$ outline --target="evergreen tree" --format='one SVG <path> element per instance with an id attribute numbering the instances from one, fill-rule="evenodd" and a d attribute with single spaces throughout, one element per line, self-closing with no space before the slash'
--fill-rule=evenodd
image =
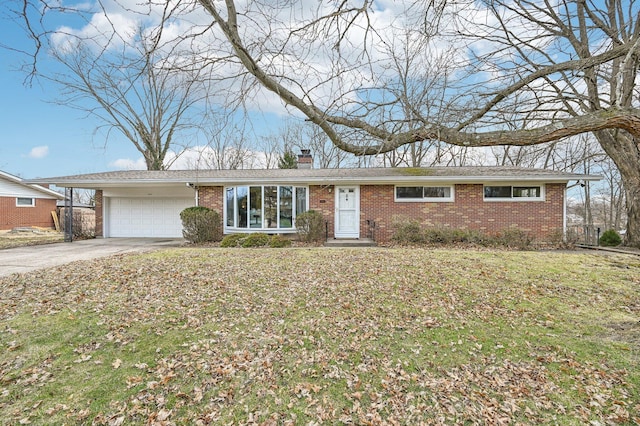
<path id="1" fill-rule="evenodd" d="M 290 149 L 286 149 L 283 155 L 279 157 L 278 164 L 278 169 L 298 169 L 297 161 L 297 157 Z"/>

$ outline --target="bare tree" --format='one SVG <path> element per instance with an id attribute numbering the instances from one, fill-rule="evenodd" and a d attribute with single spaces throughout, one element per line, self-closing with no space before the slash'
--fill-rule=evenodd
<path id="1" fill-rule="evenodd" d="M 125 137 L 143 155 L 148 170 L 162 170 L 171 166 L 165 162 L 170 149 L 179 152 L 189 146 L 183 143 L 187 138 L 176 138 L 180 131 L 195 130 L 200 124 L 199 120 L 193 120 L 194 114 L 189 114 L 199 106 L 205 94 L 203 80 L 198 69 L 177 71 L 170 58 L 162 57 L 162 51 L 153 47 L 151 40 L 146 40 L 140 30 L 138 49 L 128 46 L 118 54 L 99 53 L 85 42 L 79 41 L 52 50 L 52 54 L 64 68 L 64 72 L 49 77 L 64 88 L 62 104 L 85 111 L 99 118 L 108 129 L 108 134 L 115 130 Z"/>
<path id="2" fill-rule="evenodd" d="M 230 170 L 250 168 L 255 168 L 257 161 L 253 152 L 247 144 L 246 129 L 235 123 L 231 122 L 229 117 L 220 116 L 209 117 L 203 125 L 202 132 L 206 139 L 206 144 L 192 149 L 190 151 L 196 151 L 197 155 L 195 159 L 187 164 L 189 168 L 224 170 Z"/>
<path id="3" fill-rule="evenodd" d="M 27 30 L 36 43 L 31 72 L 36 76 L 38 56 L 43 50 L 59 64 L 55 73 L 41 73 L 42 77 L 58 84 L 62 90 L 61 97 L 56 102 L 98 118 L 107 134 L 105 144 L 117 134 L 125 137 L 144 157 L 147 170 L 161 170 L 167 168 L 188 145 L 185 141 L 193 139 L 179 133 L 197 131 L 202 114 L 192 114 L 194 110 L 204 106 L 206 91 L 205 68 L 191 66 L 184 51 L 178 48 L 179 40 L 164 41 L 162 27 L 149 27 L 141 21 L 127 21 L 117 14 L 110 14 L 107 8 L 89 11 L 80 5 L 78 9 L 53 2 L 24 0 L 21 10 Z M 80 32 L 67 27 L 47 28 L 47 12 L 62 16 L 71 14 L 76 19 L 84 20 L 86 27 Z"/>
<path id="4" fill-rule="evenodd" d="M 262 153 L 262 164 L 265 169 L 274 169 L 278 168 L 278 161 L 285 149 L 282 138 L 275 134 L 260 137 L 260 149 Z"/>
<path id="5" fill-rule="evenodd" d="M 605 229 L 610 229 L 621 230 L 622 220 L 625 214 L 624 209 L 624 194 L 619 172 L 610 158 L 604 158 L 598 165 L 599 172 L 604 178 L 599 187 L 595 190 L 597 197 L 600 222 Z"/>

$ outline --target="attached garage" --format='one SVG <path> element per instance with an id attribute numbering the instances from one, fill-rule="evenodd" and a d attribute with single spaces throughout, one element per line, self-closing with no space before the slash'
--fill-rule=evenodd
<path id="1" fill-rule="evenodd" d="M 108 199 L 108 207 L 105 217 L 106 233 L 108 237 L 145 237 L 178 238 L 182 237 L 182 224 L 180 218 L 180 212 L 186 208 L 194 205 L 194 198 L 147 198 L 113 197 Z"/>

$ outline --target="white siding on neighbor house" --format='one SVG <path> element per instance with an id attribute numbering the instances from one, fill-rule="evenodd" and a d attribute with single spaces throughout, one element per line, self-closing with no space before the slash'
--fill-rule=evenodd
<path id="1" fill-rule="evenodd" d="M 0 178 L 0 197 L 13 197 L 36 198 L 51 199 L 56 198 L 52 196 L 37 190 L 27 185 L 23 185 Z"/>
<path id="2" fill-rule="evenodd" d="M 182 237 L 182 225 L 179 214 L 182 210 L 195 205 L 194 198 L 156 198 L 110 197 L 107 201 L 105 208 L 105 237 L 145 237 L 178 238 Z"/>

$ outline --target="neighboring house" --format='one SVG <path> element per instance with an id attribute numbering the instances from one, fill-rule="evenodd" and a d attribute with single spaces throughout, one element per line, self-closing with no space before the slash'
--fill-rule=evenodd
<path id="1" fill-rule="evenodd" d="M 65 199 L 63 195 L 40 185 L 27 183 L 23 179 L 4 172 L 0 171 L 0 230 L 7 230 L 19 227 L 31 227 L 29 226 L 51 228 L 55 226 L 51 212 L 56 212 L 56 204 L 57 200 Z"/>
<path id="2" fill-rule="evenodd" d="M 182 229 L 179 213 L 186 207 L 197 205 L 205 206 L 222 213 L 224 234 L 256 232 L 277 233 L 295 233 L 295 216 L 309 209 L 320 211 L 326 220 L 328 238 L 359 238 L 374 237 L 376 241 L 388 241 L 392 236 L 394 220 L 417 220 L 426 226 L 475 229 L 488 233 L 496 233 L 507 228 L 516 227 L 541 240 L 556 238 L 566 227 L 565 214 L 566 186 L 569 181 L 596 180 L 600 177 L 543 170 L 500 167 L 434 167 L 425 168 L 300 169 L 147 171 L 123 171 L 71 176 L 38 180 L 64 187 L 96 189 L 96 235 L 106 237 L 180 237 Z"/>

